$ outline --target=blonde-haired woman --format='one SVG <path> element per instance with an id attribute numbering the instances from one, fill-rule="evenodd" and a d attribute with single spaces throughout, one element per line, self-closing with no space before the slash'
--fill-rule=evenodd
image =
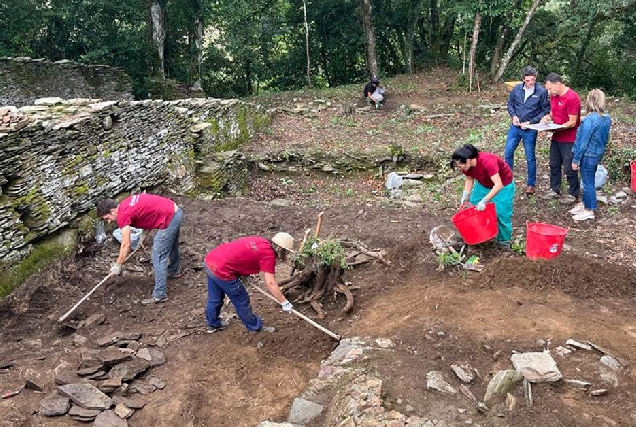
<path id="1" fill-rule="evenodd" d="M 605 112 L 606 100 L 604 92 L 599 89 L 593 89 L 587 96 L 586 106 L 587 114 L 577 131 L 573 152 L 572 169 L 580 171 L 583 188 L 582 202 L 569 211 L 575 221 L 591 220 L 595 218 L 594 210 L 597 209 L 597 202 L 595 184 L 595 178 L 596 170 L 603 157 L 609 137 L 611 122 L 610 116 Z"/>

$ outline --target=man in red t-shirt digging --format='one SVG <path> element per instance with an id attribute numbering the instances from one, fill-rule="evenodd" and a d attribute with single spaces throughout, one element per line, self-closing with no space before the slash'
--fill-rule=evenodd
<path id="1" fill-rule="evenodd" d="M 167 301 L 167 279 L 179 277 L 181 273 L 179 266 L 180 262 L 179 241 L 180 228 L 183 220 L 183 212 L 174 201 L 161 196 L 144 193 L 127 197 L 119 204 L 113 199 L 103 199 L 97 206 L 97 215 L 101 218 L 108 221 L 116 221 L 122 233 L 119 255 L 116 262 L 112 266 L 110 271 L 111 275 L 119 275 L 123 264 L 129 252 L 131 243 L 131 227 L 143 229 L 159 229 L 154 238 L 152 253 L 152 259 L 155 278 L 155 284 L 151 298 L 142 300 L 143 305 Z"/>
<path id="2" fill-rule="evenodd" d="M 207 323 L 207 332 L 211 333 L 225 328 L 228 323 L 218 317 L 226 294 L 234 306 L 238 316 L 249 331 L 265 331 L 272 332 L 274 328 L 263 325 L 262 319 L 253 313 L 250 302 L 249 295 L 240 279 L 241 276 L 247 276 L 263 272 L 266 285 L 271 294 L 280 302 L 282 310 L 291 313 L 293 306 L 282 293 L 275 279 L 275 267 L 277 259 L 285 260 L 288 251 L 293 253 L 294 240 L 292 236 L 283 232 L 279 232 L 270 240 L 257 236 L 248 236 L 217 246 L 205 256 L 204 265 L 207 274 L 208 298 L 205 312 Z"/>

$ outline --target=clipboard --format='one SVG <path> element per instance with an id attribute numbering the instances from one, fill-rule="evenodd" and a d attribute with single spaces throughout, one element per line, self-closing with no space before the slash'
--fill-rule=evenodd
<path id="1" fill-rule="evenodd" d="M 527 124 L 526 129 L 531 129 L 539 131 L 552 131 L 561 129 L 566 127 L 562 125 L 551 123 L 536 123 L 538 124 L 534 124 L 528 125 Z"/>

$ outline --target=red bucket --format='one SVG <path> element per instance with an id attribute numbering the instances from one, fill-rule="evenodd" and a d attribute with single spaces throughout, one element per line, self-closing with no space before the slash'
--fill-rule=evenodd
<path id="1" fill-rule="evenodd" d="M 496 208 L 494 202 L 488 202 L 484 211 L 477 211 L 474 206 L 467 204 L 463 205 L 460 209 L 451 219 L 466 244 L 471 245 L 478 244 L 493 239 L 498 234 L 498 226 L 496 214 Z"/>
<path id="2" fill-rule="evenodd" d="M 632 161 L 630 162 L 631 176 L 631 190 L 634 192 L 636 192 L 636 161 Z"/>
<path id="3" fill-rule="evenodd" d="M 527 226 L 526 247 L 526 256 L 530 259 L 551 259 L 556 257 L 562 252 L 565 237 L 570 228 L 564 228 L 549 224 L 541 223 L 534 223 L 526 222 Z"/>

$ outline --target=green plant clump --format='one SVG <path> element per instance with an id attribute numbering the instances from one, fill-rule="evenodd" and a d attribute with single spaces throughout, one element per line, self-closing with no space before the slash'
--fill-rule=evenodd
<path id="1" fill-rule="evenodd" d="M 300 268 L 305 268 L 310 260 L 317 259 L 317 265 L 331 266 L 336 264 L 342 269 L 348 269 L 349 267 L 346 262 L 346 252 L 340 243 L 330 239 L 320 240 L 310 236 L 305 243 L 301 252 L 297 253 L 296 260 L 297 266 Z"/>
<path id="2" fill-rule="evenodd" d="M 462 264 L 461 259 L 461 255 L 456 252 L 440 252 L 438 255 L 438 262 L 446 267 L 457 266 Z"/>

